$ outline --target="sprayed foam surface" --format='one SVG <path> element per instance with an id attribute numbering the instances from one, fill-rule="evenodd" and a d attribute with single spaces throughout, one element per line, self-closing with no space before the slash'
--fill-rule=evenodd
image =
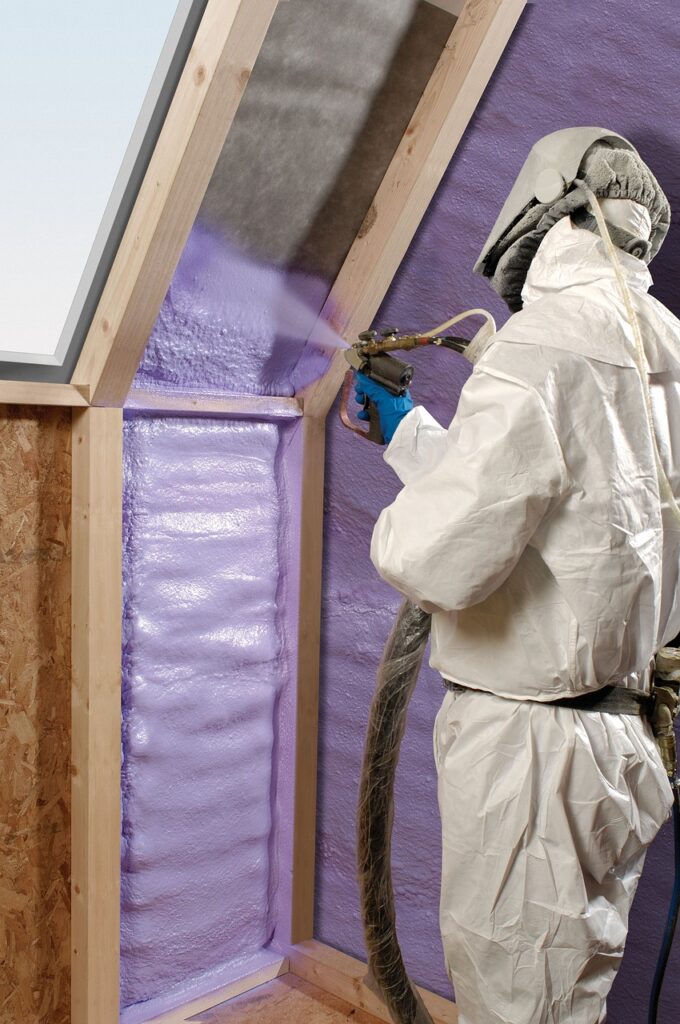
<path id="1" fill-rule="evenodd" d="M 316 346 L 305 344 L 454 22 L 450 14 L 418 0 L 290 0 L 278 6 L 142 361 L 136 380 L 137 386 L 266 394 L 291 395 L 320 376 L 329 363 L 323 349 L 339 344 L 332 331 L 315 332 Z"/>
<path id="2" fill-rule="evenodd" d="M 531 144 L 544 134 L 574 124 L 603 124 L 632 139 L 658 175 L 676 213 L 680 208 L 677 168 L 680 158 L 680 120 L 676 100 L 680 87 L 680 8 L 657 0 L 641 5 L 635 0 L 604 0 L 599 4 L 545 0 L 528 7 L 382 307 L 378 323 L 419 328 L 440 323 L 448 314 L 477 305 L 487 306 L 502 322 L 508 313 L 484 280 L 473 276 L 471 269 Z M 317 902 L 317 937 L 356 956 L 363 954 L 355 878 L 353 817 L 367 711 L 379 656 L 396 608 L 394 593 L 377 578 L 369 562 L 369 538 L 378 512 L 396 495 L 398 483 L 375 450 L 339 427 L 334 409 L 329 426 L 327 465 L 320 772 Z M 437 925 L 440 843 L 430 731 L 442 694 L 437 678 L 427 671 L 416 688 L 399 771 L 394 860 L 399 928 L 408 967 L 416 980 L 450 996 Z M 671 830 L 668 825 L 652 848 L 633 911 L 625 961 L 609 1001 L 608 1023 L 624 1024 L 643 1019 L 672 876 Z M 466 372 L 455 355 L 418 353 L 414 396 L 447 423 Z M 677 272 L 680 261 L 680 230 L 672 225 L 667 242 L 652 266 L 656 295 L 679 315 Z M 662 1002 L 661 1019 L 672 1020 L 680 994 L 680 942 L 675 945 Z"/>
<path id="3" fill-rule="evenodd" d="M 276 603 L 280 572 L 278 537 L 281 503 L 275 472 L 280 429 L 274 424 L 202 419 L 169 419 L 139 416 L 125 421 L 124 729 L 122 891 L 122 1006 L 153 998 L 193 976 L 213 972 L 264 947 L 272 933 L 273 774 L 277 701 L 282 683 L 280 630 Z"/>
<path id="4" fill-rule="evenodd" d="M 321 350 L 310 350 L 302 361 L 303 350 L 330 288 L 325 280 L 301 271 L 284 271 L 248 256 L 205 225 L 197 224 L 191 233 L 149 341 L 134 385 L 251 394 L 291 395 L 302 386 L 320 375 L 329 363 Z M 330 346 L 338 343 L 330 330 L 319 339 Z"/>

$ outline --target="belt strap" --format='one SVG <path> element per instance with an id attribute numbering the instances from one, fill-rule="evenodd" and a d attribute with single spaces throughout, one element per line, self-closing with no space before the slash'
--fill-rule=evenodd
<path id="1" fill-rule="evenodd" d="M 539 701 L 532 699 L 502 698 L 521 703 L 530 703 L 569 708 L 577 710 L 620 714 L 640 717 L 649 713 L 651 705 L 649 695 L 632 689 L 613 685 L 607 685 L 597 690 L 578 695 L 574 697 L 561 698 L 551 701 Z M 464 686 L 442 677 L 446 689 L 455 692 L 466 692 L 489 693 L 493 692 Z"/>

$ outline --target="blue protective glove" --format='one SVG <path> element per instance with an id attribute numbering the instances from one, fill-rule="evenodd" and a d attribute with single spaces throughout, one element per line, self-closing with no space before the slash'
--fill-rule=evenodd
<path id="1" fill-rule="evenodd" d="M 385 387 L 371 380 L 361 372 L 355 372 L 355 396 L 358 403 L 362 406 L 366 397 L 377 406 L 381 430 L 386 444 L 389 444 L 400 422 L 413 407 L 414 404 L 409 390 L 402 396 L 392 395 Z M 369 420 L 370 416 L 368 409 L 362 409 L 358 414 L 358 419 Z"/>

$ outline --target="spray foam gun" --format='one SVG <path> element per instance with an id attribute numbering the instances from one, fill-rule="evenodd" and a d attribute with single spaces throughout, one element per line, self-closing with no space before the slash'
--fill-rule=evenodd
<path id="1" fill-rule="evenodd" d="M 364 407 L 369 413 L 369 430 L 363 430 L 354 423 L 349 414 L 349 403 L 354 374 L 357 370 L 396 396 L 403 396 L 410 385 L 414 371 L 411 365 L 389 354 L 397 350 L 407 351 L 431 345 L 445 348 L 464 354 L 472 363 L 479 356 L 484 345 L 495 332 L 496 328 L 492 315 L 482 309 L 472 309 L 458 315 L 428 332 L 420 334 L 402 334 L 395 328 L 388 328 L 380 331 L 370 330 L 360 333 L 357 342 L 345 351 L 345 358 L 352 369 L 345 374 L 340 407 L 340 417 L 343 424 L 359 436 L 379 444 L 384 443 L 376 407 L 367 397 L 364 402 Z M 472 316 L 483 316 L 486 323 L 472 339 L 441 333 L 455 324 Z"/>

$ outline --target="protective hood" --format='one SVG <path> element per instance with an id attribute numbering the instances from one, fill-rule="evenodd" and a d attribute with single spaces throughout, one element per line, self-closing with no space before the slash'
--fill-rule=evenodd
<path id="1" fill-rule="evenodd" d="M 647 208 L 651 222 L 651 232 L 647 239 L 614 226 L 611 234 L 617 247 L 648 262 L 656 255 L 667 233 L 670 221 L 670 207 L 661 187 L 630 142 L 621 136 L 599 127 L 564 129 L 539 140 L 531 151 L 474 268 L 491 279 L 492 284 L 514 313 L 522 308 L 521 291 L 530 265 L 544 237 L 557 221 L 569 214 L 578 225 L 592 229 L 596 227 L 588 209 L 588 198 L 578 182 L 584 182 L 599 199 L 630 199 Z"/>

